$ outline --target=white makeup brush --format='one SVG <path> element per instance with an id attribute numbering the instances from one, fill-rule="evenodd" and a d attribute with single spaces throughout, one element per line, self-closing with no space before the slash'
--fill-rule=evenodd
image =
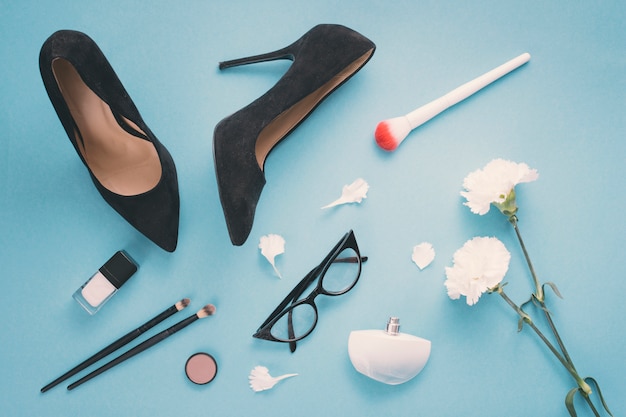
<path id="1" fill-rule="evenodd" d="M 389 151 L 395 150 L 411 131 L 450 107 L 465 99 L 503 76 L 524 64 L 530 60 L 530 53 L 525 53 L 490 71 L 464 84 L 441 97 L 403 116 L 390 119 L 381 122 L 376 126 L 375 136 L 377 144 L 383 149 Z"/>

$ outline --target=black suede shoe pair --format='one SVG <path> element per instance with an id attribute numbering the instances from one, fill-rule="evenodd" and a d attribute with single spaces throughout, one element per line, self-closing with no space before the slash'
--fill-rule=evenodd
<path id="1" fill-rule="evenodd" d="M 64 30 L 54 33 L 41 48 L 39 64 L 45 88 L 69 138 L 86 167 L 96 187 L 106 201 L 134 227 L 163 249 L 173 252 L 178 244 L 179 199 L 176 169 L 171 156 L 145 124 L 134 104 L 102 52 L 91 38 L 81 32 Z M 235 245 L 242 245 L 250 233 L 258 200 L 265 182 L 263 171 L 265 159 L 274 146 L 296 128 L 324 99 L 365 65 L 374 53 L 375 45 L 357 32 L 340 25 L 317 25 L 290 46 L 271 53 L 220 63 L 220 68 L 287 58 L 294 62 L 277 84 L 260 98 L 219 123 L 214 132 L 214 160 L 219 193 L 231 241 Z"/>

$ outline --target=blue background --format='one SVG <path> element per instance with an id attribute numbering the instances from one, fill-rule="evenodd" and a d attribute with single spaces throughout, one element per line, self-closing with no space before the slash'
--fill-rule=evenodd
<path id="1" fill-rule="evenodd" d="M 539 181 L 518 186 L 520 227 L 541 281 L 556 281 L 564 300 L 549 294 L 549 306 L 580 373 L 596 377 L 615 416 L 624 415 L 625 336 L 625 208 L 626 7 L 623 1 L 312 1 L 50 1 L 3 1 L 0 10 L 0 214 L 1 316 L 0 407 L 4 416 L 229 415 L 493 416 L 498 415 L 567 416 L 563 401 L 574 382 L 528 329 L 516 333 L 517 317 L 498 297 L 485 295 L 475 307 L 448 298 L 443 283 L 454 252 L 473 236 L 497 236 L 512 254 L 507 291 L 517 303 L 526 300 L 531 290 L 528 273 L 512 229 L 501 214 L 472 215 L 459 194 L 464 176 L 498 157 L 526 163 L 540 172 Z M 45 92 L 38 70 L 38 51 L 49 34 L 63 28 L 83 31 L 98 42 L 150 127 L 173 155 L 178 171 L 181 201 L 180 238 L 176 253 L 165 253 L 133 229 L 101 199 L 65 134 Z M 241 247 L 231 246 L 218 197 L 212 157 L 212 131 L 217 122 L 269 90 L 289 66 L 288 60 L 218 71 L 217 62 L 273 50 L 288 45 L 318 23 L 341 23 L 362 33 L 377 43 L 377 52 L 363 70 L 328 98 L 290 137 L 274 149 L 266 164 L 266 183 L 249 240 Z M 357 287 L 342 298 L 320 300 L 320 323 L 293 355 L 285 345 L 252 339 L 251 334 L 289 290 L 352 227 L 361 249 L 369 258 Z M 211 302 L 217 306 L 217 315 L 195 324 L 165 342 L 69 393 L 63 385 L 43 395 L 38 389 L 86 357 L 184 296 L 193 299 L 190 307 L 163 325 L 171 324 Z M 432 355 L 423 372 L 405 385 L 387 386 L 364 377 L 352 368 L 347 353 L 347 338 L 351 330 L 382 328 L 390 315 L 401 317 L 402 331 L 432 340 Z M 418 129 L 392 154 L 379 150 L 372 137 L 378 121 L 402 115 L 524 52 L 533 55 L 528 64 Z M 88 316 L 70 295 L 118 249 L 125 249 L 140 263 L 140 270 L 96 316 Z M 188 355 L 203 350 L 216 356 L 220 373 L 210 385 L 199 387 L 187 381 L 182 368 Z M 363 204 L 319 210 L 359 176 L 372 186 Z M 255 365 L 266 365 L 274 375 L 295 372 L 300 374 L 261 394 L 248 387 L 247 375 Z M 283 280 L 277 278 L 257 247 L 260 236 L 274 232 L 286 238 L 286 253 L 276 258 Z M 413 245 L 429 240 L 438 254 L 433 263 L 422 272 L 410 261 Z"/>

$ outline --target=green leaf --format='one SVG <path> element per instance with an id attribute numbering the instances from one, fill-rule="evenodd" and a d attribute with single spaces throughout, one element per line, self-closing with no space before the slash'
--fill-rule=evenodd
<path id="1" fill-rule="evenodd" d="M 586 377 L 584 380 L 585 382 L 593 384 L 595 387 L 601 402 L 604 408 L 608 414 L 612 417 L 614 415 L 610 412 L 601 392 L 599 385 L 595 379 L 591 377 Z"/>
<path id="2" fill-rule="evenodd" d="M 547 282 L 541 287 L 545 289 L 545 285 L 548 285 L 559 298 L 563 299 L 563 298 L 555 283 L 551 282 Z"/>
<path id="3" fill-rule="evenodd" d="M 545 302 L 540 302 L 533 294 L 533 302 L 535 305 L 536 306 L 545 312 L 549 314 L 551 314 L 550 310 L 549 310 L 545 304 Z"/>
<path id="4" fill-rule="evenodd" d="M 532 302 L 533 305 L 549 314 L 552 314 L 543 302 L 539 301 L 535 294 L 533 293 L 530 298 L 526 302 L 522 304 L 520 308 L 523 310 L 524 306 Z"/>
<path id="5" fill-rule="evenodd" d="M 533 293 L 530 298 L 525 302 L 520 305 L 520 309 L 524 310 L 525 306 L 530 303 L 532 302 L 534 303 L 535 296 Z"/>
<path id="6" fill-rule="evenodd" d="M 575 410 L 574 403 L 573 404 L 575 394 L 579 391 L 578 387 L 571 389 L 568 393 L 565 399 L 565 404 L 568 411 L 571 417 L 577 417 L 577 414 Z"/>

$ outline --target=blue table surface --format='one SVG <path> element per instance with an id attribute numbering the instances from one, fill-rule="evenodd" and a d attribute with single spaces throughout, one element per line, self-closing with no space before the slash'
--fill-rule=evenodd
<path id="1" fill-rule="evenodd" d="M 533 287 L 512 226 L 494 209 L 484 216 L 472 215 L 459 194 L 464 177 L 496 157 L 526 163 L 539 171 L 539 180 L 518 186 L 520 229 L 540 280 L 556 282 L 563 300 L 548 292 L 548 302 L 557 326 L 581 375 L 595 377 L 614 416 L 625 415 L 626 325 L 623 295 L 626 291 L 624 189 L 626 174 L 626 4 L 622 1 L 327 1 L 71 1 L 49 2 L 4 0 L 0 11 L 0 196 L 1 335 L 0 407 L 4 416 L 300 415 L 420 416 L 568 416 L 563 400 L 575 382 L 527 327 L 518 333 L 515 313 L 496 295 L 484 295 L 475 307 L 448 298 L 443 282 L 454 252 L 473 236 L 497 236 L 512 253 L 506 290 L 516 302 L 526 301 Z M 81 30 L 93 38 L 106 55 L 151 129 L 168 148 L 177 164 L 181 203 L 179 244 L 174 254 L 164 252 L 132 228 L 99 195 L 66 136 L 46 94 L 38 69 L 38 52 L 45 39 L 59 28 Z M 212 152 L 212 130 L 219 121 L 269 90 L 289 67 L 288 60 L 219 71 L 218 61 L 266 52 L 288 45 L 318 23 L 339 23 L 355 29 L 377 43 L 374 57 L 358 74 L 333 94 L 267 158 L 266 183 L 249 240 L 241 247 L 231 246 L 218 196 Z M 285 345 L 251 338 L 253 332 L 278 303 L 349 228 L 354 230 L 362 252 L 369 257 L 356 288 L 342 297 L 319 299 L 320 318 L 316 330 L 291 354 Z M 185 296 L 193 301 L 178 320 L 210 302 L 218 306 L 215 316 L 192 325 L 162 343 L 69 393 L 63 385 L 41 395 L 39 388 L 113 340 Z M 432 354 L 423 372 L 406 384 L 388 386 L 367 378 L 353 369 L 346 349 L 350 331 L 383 328 L 389 316 L 400 316 L 403 331 L 432 341 Z M 529 63 L 415 130 L 394 153 L 377 148 L 372 132 L 379 121 L 406 113 L 526 51 L 533 56 Z M 94 316 L 87 315 L 70 295 L 112 255 L 123 248 L 140 263 L 139 272 Z M 216 379 L 207 386 L 194 386 L 184 375 L 185 359 L 198 350 L 212 353 L 220 368 Z M 255 365 L 265 365 L 272 374 L 299 373 L 268 391 L 255 394 L 248 385 L 248 374 Z M 364 202 L 323 210 L 319 208 L 340 196 L 341 188 L 361 176 L 371 185 Z M 257 247 L 261 236 L 273 233 L 284 236 L 287 250 L 275 260 L 284 278 L 278 279 Z M 411 260 L 412 247 L 430 241 L 437 252 L 434 262 L 422 271 Z M 578 399 L 579 415 L 592 415 Z"/>

